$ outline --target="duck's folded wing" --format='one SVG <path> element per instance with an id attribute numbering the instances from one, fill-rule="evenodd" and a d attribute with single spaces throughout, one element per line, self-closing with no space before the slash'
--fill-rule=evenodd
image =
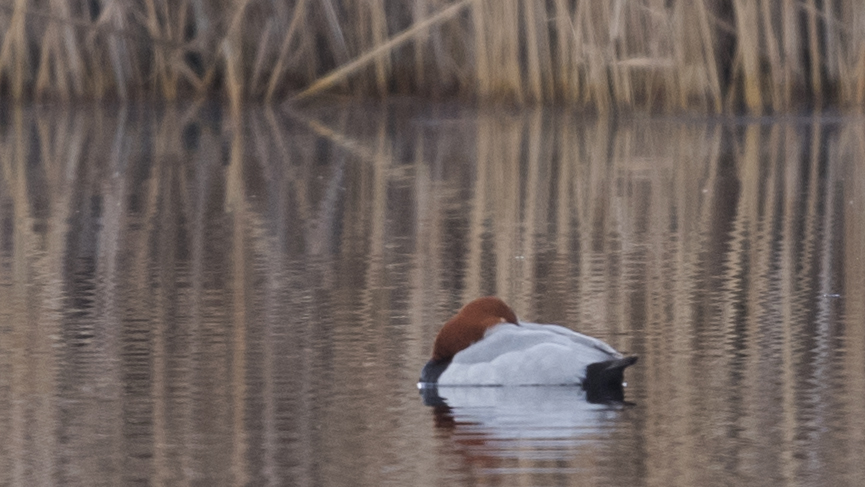
<path id="1" fill-rule="evenodd" d="M 589 348 L 593 348 L 609 356 L 609 358 L 616 358 L 623 356 L 608 344 L 599 339 L 576 332 L 560 325 L 548 324 L 541 324 L 526 322 L 520 322 L 520 327 L 532 330 L 540 330 L 558 334 L 578 344 Z"/>
<path id="2" fill-rule="evenodd" d="M 580 384 L 585 377 L 586 367 L 590 364 L 622 357 L 609 347 L 597 347 L 593 340 L 584 341 L 573 335 L 580 335 L 558 326 L 569 333 L 551 329 L 546 325 L 531 327 L 503 324 L 492 328 L 483 339 L 457 354 L 439 378 L 439 384 L 464 385 L 527 385 Z"/>

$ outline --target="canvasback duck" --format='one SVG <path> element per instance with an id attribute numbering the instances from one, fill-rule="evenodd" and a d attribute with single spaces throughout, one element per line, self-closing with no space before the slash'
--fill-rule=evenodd
<path id="1" fill-rule="evenodd" d="M 635 356 L 626 357 L 601 340 L 575 332 L 562 326 L 519 321 L 512 309 L 497 297 L 482 297 L 468 303 L 442 327 L 435 339 L 431 358 L 423 368 L 419 386 L 472 385 L 582 385 L 588 392 L 622 387 L 624 369 L 637 361 Z"/>

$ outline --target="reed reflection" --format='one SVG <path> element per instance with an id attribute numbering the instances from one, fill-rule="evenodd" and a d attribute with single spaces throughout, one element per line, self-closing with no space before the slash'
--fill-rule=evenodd
<path id="1" fill-rule="evenodd" d="M 526 116 L 502 110 L 467 111 L 456 107 L 389 106 L 245 112 L 243 120 L 227 119 L 214 107 L 53 112 L 12 110 L 0 128 L 0 399 L 0 480 L 14 484 L 118 484 L 132 481 L 308 484 L 463 483 L 492 474 L 563 484 L 579 471 L 600 483 L 770 483 L 811 477 L 823 483 L 849 483 L 865 474 L 865 376 L 865 309 L 857 298 L 865 289 L 862 119 L 790 121 L 777 124 L 591 121 L 569 112 L 536 111 Z M 441 323 L 465 302 L 481 294 L 499 294 L 527 319 L 565 324 L 642 357 L 628 375 L 634 408 L 595 438 L 602 444 L 590 461 L 576 442 L 561 442 L 553 472 L 503 443 L 482 470 L 451 449 L 430 423 L 431 412 L 419 405 L 414 384 Z M 510 469 L 502 458 L 519 458 L 526 470 Z"/>

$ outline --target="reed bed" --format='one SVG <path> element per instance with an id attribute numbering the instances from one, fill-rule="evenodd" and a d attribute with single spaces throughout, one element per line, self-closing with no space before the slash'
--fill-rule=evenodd
<path id="1" fill-rule="evenodd" d="M 573 1 L 471 0 L 364 1 L 316 0 L 273 2 L 250 0 L 145 0 L 137 3 L 112 0 L 4 0 L 0 5 L 0 96 L 7 99 L 29 100 L 225 98 L 238 108 L 245 101 L 299 100 L 326 93 L 382 97 L 401 95 L 516 104 L 568 104 L 604 113 L 616 110 L 781 112 L 804 107 L 861 107 L 865 101 L 865 4 L 856 0 L 696 0 Z"/>

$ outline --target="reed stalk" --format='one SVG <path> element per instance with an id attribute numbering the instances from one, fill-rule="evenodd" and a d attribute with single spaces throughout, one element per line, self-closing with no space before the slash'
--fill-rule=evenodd
<path id="1" fill-rule="evenodd" d="M 818 93 L 822 93 L 821 62 L 821 53 L 819 48 L 818 27 L 818 21 L 815 0 L 807 0 L 806 4 L 807 26 L 808 38 L 807 36 L 808 51 L 810 58 L 810 82 L 812 91 Z M 819 104 L 820 100 L 814 100 Z"/>
<path id="2" fill-rule="evenodd" d="M 467 5 L 478 0 L 462 0 L 430 18 L 416 24 L 409 30 L 403 32 L 380 45 L 340 68 L 317 80 L 309 87 L 292 98 L 296 101 L 309 97 L 331 87 L 344 79 L 350 74 L 362 68 L 379 56 L 385 55 L 395 47 L 409 40 L 416 35 L 420 35 L 432 25 L 458 13 Z"/>
<path id="3" fill-rule="evenodd" d="M 15 0 L 11 13 L 3 24 L 5 34 L 0 45 L 0 80 L 5 79 L 10 86 L 13 99 L 19 99 L 25 95 L 25 82 L 30 70 L 27 61 L 29 57 L 29 49 L 27 41 L 25 28 L 28 6 L 28 0 Z"/>
<path id="4" fill-rule="evenodd" d="M 327 92 L 381 98 L 396 94 L 463 99 L 520 105 L 562 103 L 601 113 L 617 111 L 718 111 L 781 112 L 804 106 L 840 106 L 858 110 L 865 101 L 865 4 L 855 0 L 721 0 L 627 1 L 423 0 L 407 4 L 392 1 L 300 0 L 288 3 L 256 1 L 146 0 L 136 3 L 113 0 L 9 0 L 0 7 L 0 97 L 17 100 L 133 99 L 142 96 L 166 99 L 224 97 L 237 109 L 247 100 L 302 100 Z"/>

